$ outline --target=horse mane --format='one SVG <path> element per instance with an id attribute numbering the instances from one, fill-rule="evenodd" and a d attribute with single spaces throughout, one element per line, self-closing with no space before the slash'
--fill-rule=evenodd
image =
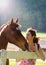
<path id="1" fill-rule="evenodd" d="M 5 25 L 4 23 L 0 28 L 0 32 L 2 29 Z"/>
<path id="2" fill-rule="evenodd" d="M 10 22 L 8 20 L 8 22 L 4 24 L 0 27 L 0 32 L 4 27 L 5 29 L 5 26 L 9 25 Z"/>
<path id="3" fill-rule="evenodd" d="M 1 34 L 7 26 L 7 24 L 3 24 L 0 28 L 0 36 Z"/>

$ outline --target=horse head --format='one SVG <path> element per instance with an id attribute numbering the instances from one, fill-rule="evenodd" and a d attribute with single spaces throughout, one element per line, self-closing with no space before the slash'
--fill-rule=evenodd
<path id="1" fill-rule="evenodd" d="M 3 28 L 5 28 L 2 33 L 5 38 L 5 40 L 6 40 L 11 43 L 16 45 L 23 50 L 28 50 L 28 44 L 26 40 L 22 34 L 20 28 L 19 30 L 20 24 L 18 24 L 18 18 L 16 19 L 11 19 L 7 24 L 6 22 L 6 26 Z"/>

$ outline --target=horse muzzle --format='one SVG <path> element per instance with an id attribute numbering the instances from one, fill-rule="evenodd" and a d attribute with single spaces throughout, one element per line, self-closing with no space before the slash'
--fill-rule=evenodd
<path id="1" fill-rule="evenodd" d="M 28 44 L 26 41 L 25 48 L 25 52 L 26 50 L 29 51 Z"/>
<path id="2" fill-rule="evenodd" d="M 24 52 L 25 51 L 27 50 L 28 52 L 28 43 L 26 42 L 24 46 L 21 46 L 21 48 Z"/>

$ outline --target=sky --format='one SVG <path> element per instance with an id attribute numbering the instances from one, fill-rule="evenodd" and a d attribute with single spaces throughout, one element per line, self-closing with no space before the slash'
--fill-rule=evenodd
<path id="1" fill-rule="evenodd" d="M 2 24 L 9 20 L 10 18 L 15 18 L 18 17 L 21 24 L 23 24 L 25 26 L 25 25 L 27 26 L 30 25 L 30 23 L 32 24 L 31 26 L 33 26 L 33 23 L 35 23 L 36 20 L 38 22 L 38 21 L 43 21 L 46 20 L 46 0 L 0 0 L 0 20 L 2 21 L 0 22 Z M 27 24 L 26 23 L 23 23 L 27 21 Z M 21 21 L 23 21 L 22 23 Z M 31 20 L 32 22 L 30 22 Z M 30 23 L 29 23 L 30 22 Z M 45 23 L 46 23 L 46 22 Z M 35 25 L 34 25 L 35 26 Z"/>

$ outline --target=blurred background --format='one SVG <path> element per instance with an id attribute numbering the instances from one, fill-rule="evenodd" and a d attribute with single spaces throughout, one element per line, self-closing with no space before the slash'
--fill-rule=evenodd
<path id="1" fill-rule="evenodd" d="M 21 30 L 24 31 L 26 31 L 27 28 L 31 27 L 36 29 L 39 33 L 36 35 L 39 36 L 41 39 L 40 44 L 42 45 L 40 46 L 46 48 L 46 0 L 0 0 L 0 26 L 8 21 L 12 18 L 19 18 L 19 22 L 22 26 Z M 14 46 L 9 44 L 8 46 L 8 50 L 17 50 L 19 49 Z M 36 62 L 36 65 L 46 65 L 46 61 L 44 62 Z M 13 65 L 13 59 L 10 63 L 10 65 Z M 25 37 L 25 32 L 23 32 L 23 33 Z M 41 32 L 42 32 L 42 33 L 41 34 Z M 43 33 L 45 34 L 42 34 Z M 43 39 L 42 40 L 42 38 L 43 38 Z M 14 60 L 14 62 L 15 62 L 15 61 Z M 14 63 L 14 65 L 15 65 L 15 64 Z M 16 63 L 16 65 L 17 65 L 17 64 Z"/>
<path id="2" fill-rule="evenodd" d="M 5 23 L 12 18 L 19 18 L 19 22 L 22 26 L 21 30 L 22 28 L 22 31 L 26 31 L 27 28 L 32 27 L 38 30 L 38 32 L 46 32 L 46 0 L 0 0 L 0 26 L 4 23 Z"/>

